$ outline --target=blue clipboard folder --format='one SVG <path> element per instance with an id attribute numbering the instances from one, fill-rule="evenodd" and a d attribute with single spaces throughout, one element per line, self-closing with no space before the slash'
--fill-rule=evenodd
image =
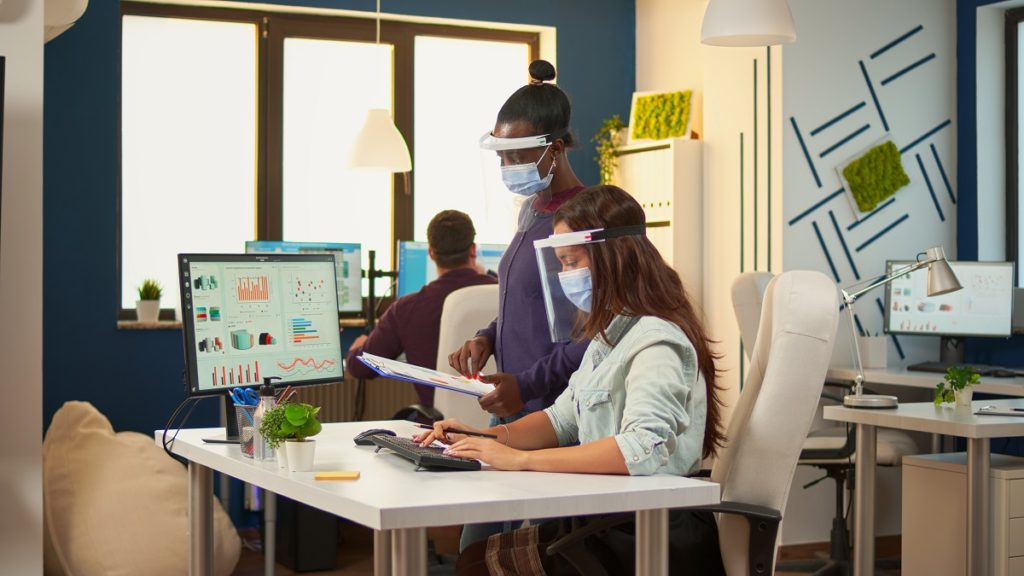
<path id="1" fill-rule="evenodd" d="M 461 376 L 452 375 L 363 352 L 357 358 L 381 376 L 444 389 L 477 397 L 481 397 L 494 390 L 494 385 Z"/>

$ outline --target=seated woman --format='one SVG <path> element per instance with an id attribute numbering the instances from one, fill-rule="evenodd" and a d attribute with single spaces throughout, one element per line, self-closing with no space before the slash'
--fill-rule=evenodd
<path id="1" fill-rule="evenodd" d="M 645 215 L 640 205 L 627 193 L 613 185 L 586 189 L 559 208 L 554 217 L 554 235 L 535 243 L 539 262 L 548 264 L 543 280 L 553 338 L 568 335 L 591 341 L 579 370 L 572 375 L 567 388 L 548 409 L 481 431 L 496 435 L 497 440 L 446 433 L 447 428 L 472 429 L 454 419 L 444 420 L 416 439 L 425 445 L 436 439 L 448 444 L 448 454 L 482 460 L 496 469 L 631 475 L 669 474 L 688 475 L 699 470 L 702 458 L 712 456 L 725 440 L 721 427 L 715 360 L 700 315 L 692 305 L 676 272 L 670 268 L 645 234 Z M 670 515 L 670 573 L 716 574 L 722 572 L 714 520 L 710 514 L 675 511 Z M 609 573 L 627 573 L 633 571 L 632 527 L 627 527 L 607 543 L 607 551 L 618 566 L 609 566 Z M 491 536 L 491 548 L 516 541 L 514 534 Z M 548 568 L 551 561 L 540 552 L 538 559 Z M 473 562 L 461 558 L 461 572 Z"/>

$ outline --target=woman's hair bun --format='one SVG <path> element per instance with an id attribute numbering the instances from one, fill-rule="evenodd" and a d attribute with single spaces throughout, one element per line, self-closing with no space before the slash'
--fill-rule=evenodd
<path id="1" fill-rule="evenodd" d="M 544 82 L 555 80 L 556 74 L 555 68 L 549 61 L 537 59 L 530 63 L 529 68 L 529 74 L 534 81 Z"/>

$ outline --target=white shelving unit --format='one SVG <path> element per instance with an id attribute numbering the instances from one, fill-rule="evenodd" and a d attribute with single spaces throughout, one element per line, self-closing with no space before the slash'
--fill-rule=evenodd
<path id="1" fill-rule="evenodd" d="M 700 140 L 680 139 L 669 139 L 625 145 L 617 150 L 618 164 L 615 175 L 615 184 L 633 195 L 645 209 L 648 225 L 648 236 L 666 259 L 680 275 L 695 304 L 703 305 L 704 259 L 703 144 Z"/>

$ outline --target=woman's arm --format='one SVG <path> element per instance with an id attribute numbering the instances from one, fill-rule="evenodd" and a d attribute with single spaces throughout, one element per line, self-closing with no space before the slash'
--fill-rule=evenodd
<path id="1" fill-rule="evenodd" d="M 480 460 L 495 468 L 503 470 L 526 470 L 550 472 L 609 474 L 620 474 L 624 475 L 629 473 L 621 452 L 614 438 L 608 437 L 582 445 L 534 450 L 516 450 L 492 440 L 476 437 L 466 437 L 453 444 L 447 451 L 449 455 Z"/>

